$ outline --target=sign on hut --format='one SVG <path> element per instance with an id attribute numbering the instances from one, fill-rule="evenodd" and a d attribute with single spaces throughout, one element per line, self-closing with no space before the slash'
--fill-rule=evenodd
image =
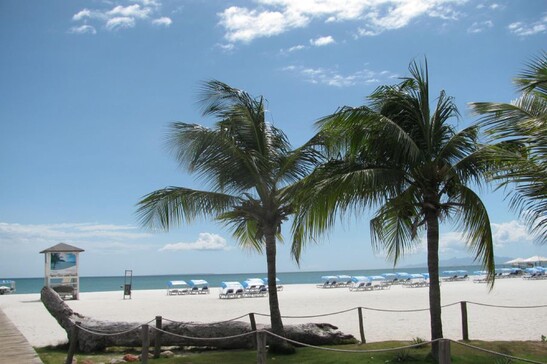
<path id="1" fill-rule="evenodd" d="M 45 254 L 45 286 L 50 287 L 54 290 L 64 299 L 68 298 L 77 300 L 79 296 L 79 276 L 78 272 L 79 260 L 79 253 L 85 250 L 64 243 L 60 243 L 40 252 Z"/>

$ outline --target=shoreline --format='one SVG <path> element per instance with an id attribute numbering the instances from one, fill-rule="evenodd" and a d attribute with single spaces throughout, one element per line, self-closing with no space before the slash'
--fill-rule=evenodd
<path id="1" fill-rule="evenodd" d="M 284 325 L 308 322 L 329 323 L 336 326 L 343 332 L 359 338 L 359 328 L 357 307 L 363 307 L 364 325 L 367 342 L 394 340 L 411 340 L 417 337 L 428 340 L 429 336 L 428 288 L 406 288 L 396 285 L 387 290 L 352 292 L 347 288 L 318 289 L 315 284 L 286 284 L 279 294 L 280 309 L 283 316 L 302 316 L 336 314 L 313 318 L 283 318 Z M 546 333 L 544 325 L 547 320 L 547 280 L 530 281 L 516 278 L 496 281 L 494 288 L 491 292 L 486 284 L 478 284 L 471 281 L 455 282 L 443 282 L 441 286 L 442 301 L 443 309 L 442 310 L 444 337 L 461 340 L 461 324 L 460 301 L 468 301 L 469 339 L 488 340 L 526 340 L 539 341 Z M 252 313 L 269 314 L 267 297 L 232 299 L 218 299 L 219 287 L 211 287 L 211 293 L 206 295 L 190 295 L 168 296 L 165 289 L 143 290 L 133 290 L 132 299 L 123 300 L 123 292 L 119 291 L 80 293 L 80 301 L 64 301 L 76 312 L 98 320 L 144 323 L 158 316 L 175 321 L 214 322 L 227 320 Z M 66 333 L 44 307 L 38 293 L 0 296 L 0 308 L 18 328 L 32 345 L 36 347 L 59 344 L 67 341 Z M 472 302 L 488 305 L 511 306 L 544 306 L 537 308 L 505 308 L 477 305 Z M 268 324 L 270 318 L 257 315 L 256 319 L 258 324 Z M 386 310 L 422 310 L 414 312 L 390 312 Z M 336 313 L 349 309 L 354 309 L 344 313 Z M 243 317 L 241 321 L 248 322 L 248 318 Z"/>

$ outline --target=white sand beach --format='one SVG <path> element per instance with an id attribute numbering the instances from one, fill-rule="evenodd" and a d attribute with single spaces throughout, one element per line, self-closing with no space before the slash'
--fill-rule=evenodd
<path id="1" fill-rule="evenodd" d="M 180 321 L 212 322 L 225 320 L 250 313 L 268 313 L 268 297 L 233 299 L 218 299 L 218 288 L 211 288 L 211 295 L 193 295 L 167 296 L 165 290 L 134 290 L 131 300 L 123 300 L 122 292 L 107 292 L 81 293 L 79 301 L 65 301 L 73 310 L 87 316 L 102 320 L 123 321 L 142 323 L 152 320 L 158 315 L 168 319 Z M 358 307 L 398 310 L 424 309 L 428 307 L 428 289 L 394 286 L 389 290 L 350 292 L 348 288 L 321 289 L 313 285 L 285 285 L 285 290 L 278 292 L 282 316 L 320 315 Z M 542 335 L 547 335 L 547 307 L 523 309 L 507 308 L 498 308 L 468 304 L 469 332 L 470 339 L 491 340 L 540 340 Z M 478 284 L 471 281 L 455 282 L 443 282 L 441 288 L 443 305 L 464 301 L 476 302 L 491 305 L 514 306 L 528 306 L 547 305 L 547 280 L 532 281 L 515 278 L 498 280 L 491 292 L 485 284 Z M 38 347 L 66 342 L 66 334 L 46 310 L 39 298 L 39 294 L 0 295 L 0 307 L 34 347 Z M 416 312 L 385 312 L 364 310 L 364 322 L 367 342 L 397 339 L 408 340 L 418 337 L 429 339 L 429 315 L 428 311 Z M 346 313 L 324 317 L 301 319 L 284 318 L 284 324 L 304 322 L 326 322 L 338 326 L 340 330 L 359 338 L 358 314 L 356 309 Z M 444 337 L 461 340 L 461 326 L 460 303 L 443 309 Z M 268 317 L 257 317 L 258 323 L 268 323 Z"/>

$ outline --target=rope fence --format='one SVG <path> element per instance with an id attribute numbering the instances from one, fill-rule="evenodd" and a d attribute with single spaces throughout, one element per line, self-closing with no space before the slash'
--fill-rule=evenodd
<path id="1" fill-rule="evenodd" d="M 439 349 L 439 364 L 450 364 L 450 342 L 471 349 L 506 358 L 534 364 L 547 364 L 537 361 L 516 357 L 471 345 L 465 342 L 469 340 L 467 317 L 467 304 L 494 308 L 511 309 L 530 309 L 547 308 L 547 305 L 521 306 L 496 305 L 467 301 L 461 301 L 440 306 L 444 308 L 460 304 L 462 321 L 462 338 L 464 342 L 448 339 L 438 339 L 395 348 L 360 350 L 339 349 L 312 345 L 280 336 L 270 331 L 257 328 L 255 316 L 269 317 L 269 314 L 251 313 L 227 320 L 209 323 L 186 323 L 156 316 L 154 319 L 142 324 L 137 324 L 126 330 L 115 332 L 108 332 L 83 326 L 80 322 L 74 322 L 70 336 L 69 350 L 66 363 L 71 364 L 77 348 L 78 334 L 80 330 L 92 335 L 103 336 L 117 336 L 140 330 L 142 342 L 142 363 L 148 363 L 148 352 L 150 345 L 149 333 L 155 331 L 154 348 L 154 358 L 158 358 L 160 354 L 162 336 L 171 336 L 186 340 L 203 341 L 223 341 L 236 339 L 251 335 L 252 342 L 257 351 L 257 363 L 261 364 L 266 362 L 266 335 L 298 346 L 327 351 L 345 353 L 373 353 L 399 351 L 436 343 Z M 176 324 L 185 324 L 194 326 L 215 325 L 236 321 L 248 316 L 250 321 L 251 331 L 229 336 L 215 337 L 194 337 L 171 332 L 163 328 L 163 321 Z M 373 311 L 407 313 L 429 311 L 429 308 L 423 309 L 388 309 L 368 307 L 354 307 L 349 309 L 317 315 L 280 316 L 289 319 L 304 319 L 337 315 L 357 310 L 358 315 L 361 343 L 366 343 L 362 310 Z M 155 321 L 155 326 L 148 325 Z"/>

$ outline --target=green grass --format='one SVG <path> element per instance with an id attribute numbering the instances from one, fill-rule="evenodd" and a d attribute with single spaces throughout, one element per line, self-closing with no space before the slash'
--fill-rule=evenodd
<path id="1" fill-rule="evenodd" d="M 299 348 L 295 355 L 284 356 L 268 355 L 267 363 L 300 364 L 369 364 L 408 363 L 415 364 L 432 362 L 428 355 L 431 348 L 427 346 L 419 349 L 407 349 L 383 353 L 341 353 L 308 348 Z M 159 364 L 205 364 L 209 363 L 236 364 L 256 363 L 256 351 L 242 350 L 221 351 L 211 350 L 199 352 L 178 351 L 175 358 L 167 359 L 151 359 L 148 363 Z M 472 341 L 468 344 L 509 355 L 542 362 L 547 362 L 547 343 L 538 341 L 510 342 L 494 342 Z M 452 362 L 456 364 L 467 364 L 488 363 L 497 364 L 504 363 L 519 364 L 525 362 L 517 361 L 505 361 L 502 357 L 480 352 L 452 343 L 451 346 Z M 114 358 L 120 358 L 126 353 L 138 354 L 138 351 L 129 349 L 125 350 L 118 348 L 105 353 L 89 354 L 77 354 L 78 363 L 82 363 L 86 358 L 94 363 L 107 363 Z M 67 348 L 38 348 L 37 352 L 45 364 L 60 364 L 65 363 Z M 409 345 L 409 342 L 382 342 L 362 345 L 344 345 L 332 347 L 336 349 L 355 350 L 363 350 L 384 349 Z"/>

